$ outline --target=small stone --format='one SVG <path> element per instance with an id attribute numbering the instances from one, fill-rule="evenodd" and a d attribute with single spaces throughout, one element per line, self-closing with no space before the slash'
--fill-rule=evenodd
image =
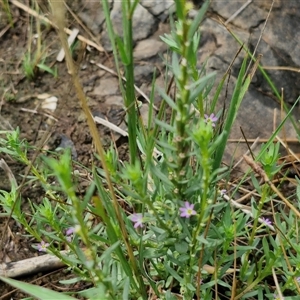
<path id="1" fill-rule="evenodd" d="M 146 82 L 150 83 L 152 80 L 154 70 L 154 66 L 152 65 L 144 64 L 146 65 L 139 65 L 135 66 L 134 71 L 135 80 L 135 84 L 139 86 L 144 82 Z"/>
<path id="2" fill-rule="evenodd" d="M 158 54 L 159 52 L 166 51 L 167 47 L 166 44 L 161 41 L 160 41 L 153 39 L 146 39 L 148 40 L 139 41 L 134 50 L 134 58 L 137 59 L 145 59 L 150 58 Z"/>
<path id="3" fill-rule="evenodd" d="M 137 4 L 132 21 L 133 25 L 133 40 L 136 41 L 147 38 L 149 36 L 156 30 L 158 21 L 154 17 L 151 13 L 141 5 Z M 113 8 L 111 12 L 111 19 L 115 30 L 118 35 L 123 36 L 122 10 L 122 1 L 115 1 Z"/>
<path id="4" fill-rule="evenodd" d="M 101 5 L 100 1 L 85 1 L 84 9 L 83 10 L 78 12 L 79 17 L 80 17 L 87 27 L 96 35 L 100 33 L 102 28 L 102 24 L 104 23 L 105 18 L 103 9 Z"/>
<path id="5" fill-rule="evenodd" d="M 100 84 L 94 88 L 94 90 L 90 94 L 102 96 L 114 95 L 118 93 L 119 92 L 119 88 L 118 87 L 119 83 L 117 79 L 112 77 L 107 77 L 109 78 L 104 78 L 100 80 Z"/>
<path id="6" fill-rule="evenodd" d="M 174 1 L 166 0 L 141 0 L 141 5 L 147 9 L 152 14 L 156 16 L 163 14 L 168 14 L 169 10 L 172 5 L 174 5 Z"/>
<path id="7" fill-rule="evenodd" d="M 109 96 L 105 98 L 104 106 L 110 106 L 115 105 L 120 106 L 124 106 L 124 101 L 122 96 L 116 95 L 111 95 L 113 96 Z"/>

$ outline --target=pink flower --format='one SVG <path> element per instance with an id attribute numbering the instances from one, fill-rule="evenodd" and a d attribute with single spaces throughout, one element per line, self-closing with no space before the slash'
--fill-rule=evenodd
<path id="1" fill-rule="evenodd" d="M 264 224 L 265 223 L 267 225 L 271 225 L 272 223 L 268 218 L 264 218 L 263 216 L 262 220 Z"/>
<path id="2" fill-rule="evenodd" d="M 74 227 L 71 227 L 67 229 L 65 234 L 67 235 L 65 236 L 69 236 L 73 234 L 75 230 Z"/>
<path id="3" fill-rule="evenodd" d="M 189 218 L 193 215 L 196 215 L 196 211 L 192 208 L 194 208 L 194 204 L 190 204 L 190 203 L 186 201 L 184 206 L 179 208 L 180 212 L 181 212 L 180 216 L 182 217 Z"/>
<path id="4" fill-rule="evenodd" d="M 134 228 L 143 227 L 143 215 L 140 213 L 135 213 L 133 214 L 129 217 L 131 221 L 135 223 L 134 226 Z"/>
<path id="5" fill-rule="evenodd" d="M 208 123 L 206 124 L 211 123 L 213 128 L 214 126 L 215 128 L 215 121 L 216 123 L 218 119 L 219 118 L 215 116 L 213 112 L 209 117 L 206 113 L 204 116 L 205 118 L 205 122 Z"/>
<path id="6" fill-rule="evenodd" d="M 75 228 L 73 227 L 71 227 L 67 229 L 65 233 L 66 237 L 66 240 L 69 242 L 73 241 L 72 240 L 73 233 L 75 232 Z"/>
<path id="7" fill-rule="evenodd" d="M 46 243 L 42 240 L 40 244 L 37 245 L 37 247 L 38 251 L 42 252 L 46 252 L 47 251 L 47 247 L 51 244 L 47 243 Z"/>

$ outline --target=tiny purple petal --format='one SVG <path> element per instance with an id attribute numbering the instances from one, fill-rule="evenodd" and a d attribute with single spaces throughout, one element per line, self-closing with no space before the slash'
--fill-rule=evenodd
<path id="1" fill-rule="evenodd" d="M 262 220 L 264 224 L 265 223 L 267 225 L 271 225 L 272 223 L 268 218 L 264 218 L 263 216 Z"/>
<path id="2" fill-rule="evenodd" d="M 135 213 L 130 216 L 130 220 L 135 223 L 134 226 L 134 228 L 143 227 L 143 215 L 140 213 Z"/>
<path id="3" fill-rule="evenodd" d="M 45 243 L 44 241 L 41 241 L 41 243 L 37 245 L 37 247 L 38 251 L 42 252 L 46 252 L 46 250 L 49 245 L 49 243 Z"/>
<path id="4" fill-rule="evenodd" d="M 212 113 L 209 117 L 206 113 L 204 116 L 205 118 L 205 122 L 208 123 L 210 122 L 212 125 L 212 127 L 215 127 L 215 122 L 217 122 L 218 118 L 219 117 L 217 117 Z"/>
<path id="5" fill-rule="evenodd" d="M 194 204 L 190 204 L 190 203 L 186 201 L 184 207 L 180 207 L 179 209 L 181 213 L 180 216 L 182 217 L 189 218 L 193 215 L 196 215 L 196 211 L 194 209 Z"/>
<path id="6" fill-rule="evenodd" d="M 73 227 L 71 227 L 67 229 L 65 234 L 67 235 L 65 236 L 70 236 L 71 235 L 75 232 L 75 228 Z"/>

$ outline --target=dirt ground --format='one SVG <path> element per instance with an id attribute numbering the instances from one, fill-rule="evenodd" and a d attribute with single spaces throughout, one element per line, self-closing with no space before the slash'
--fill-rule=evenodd
<path id="1" fill-rule="evenodd" d="M 92 140 L 83 114 L 76 96 L 64 61 L 60 63 L 56 62 L 56 56 L 61 47 L 56 32 L 50 27 L 42 26 L 42 41 L 47 53 L 45 63 L 58 69 L 57 79 L 47 72 L 37 71 L 33 79 L 29 81 L 25 76 L 22 67 L 23 57 L 28 50 L 29 34 L 29 21 L 33 26 L 37 23 L 25 13 L 11 5 L 12 18 L 14 22 L 13 27 L 8 26 L 9 22 L 6 14 L 1 13 L 0 34 L 1 47 L 0 52 L 0 130 L 10 130 L 20 127 L 21 139 L 26 139 L 32 147 L 42 147 L 52 150 L 67 143 L 71 144 L 78 162 L 88 167 L 93 157 L 93 151 Z M 96 66 L 89 63 L 92 59 L 113 69 L 113 58 L 105 53 L 101 53 L 93 48 L 89 51 L 85 51 L 82 43 L 78 43 L 73 54 L 78 67 L 79 75 L 82 81 L 83 88 L 87 91 L 92 90 L 95 84 L 99 84 L 100 78 L 103 72 Z M 23 229 L 11 219 L 9 226 L 9 233 L 2 236 L 3 248 L 0 254 L 1 261 L 5 262 L 16 261 L 40 255 L 31 245 L 34 241 L 25 236 Z M 65 270 L 60 270 L 47 274 L 36 274 L 22 279 L 22 280 L 60 291 L 77 291 L 87 287 L 82 284 L 76 284 L 68 286 L 59 284 L 58 280 L 70 278 L 70 274 Z M 92 114 L 106 116 L 118 125 L 124 116 L 121 108 L 110 108 L 102 106 L 101 97 L 94 96 L 89 98 L 89 104 Z M 43 195 L 43 191 L 38 188 L 33 189 L 26 185 L 22 192 L 24 213 L 27 206 L 26 199 L 29 198 L 38 203 Z M 20 299 L 27 296 L 0 282 L 0 299 Z M 20 184 L 24 171 L 24 166 L 17 163 L 8 156 L 0 152 L 0 158 L 5 159 Z M 53 113 L 42 108 L 42 101 L 37 97 L 45 93 L 58 98 L 57 107 Z M 4 172 L 0 169 L 0 189 L 10 191 L 10 184 Z M 110 141 L 110 133 L 102 126 L 98 126 L 104 144 L 108 145 Z M 83 8 L 79 1 L 75 1 L 71 4 L 74 12 L 78 12 Z M 0 229 L 4 224 L 7 218 L 0 218 Z M 126 147 L 126 140 L 119 144 L 120 149 Z M 35 51 L 34 40 L 31 44 L 32 51 Z M 48 137 L 41 146 L 46 135 Z"/>

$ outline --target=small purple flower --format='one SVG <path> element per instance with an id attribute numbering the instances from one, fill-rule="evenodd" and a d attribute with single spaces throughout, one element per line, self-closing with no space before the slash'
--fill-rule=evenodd
<path id="1" fill-rule="evenodd" d="M 42 240 L 40 244 L 37 245 L 37 247 L 38 251 L 42 252 L 46 252 L 47 250 L 48 245 L 49 247 L 49 243 L 46 243 Z"/>
<path id="2" fill-rule="evenodd" d="M 296 280 L 299 284 L 300 282 L 300 277 L 297 277 Z"/>
<path id="3" fill-rule="evenodd" d="M 179 209 L 181 213 L 180 216 L 182 217 L 189 218 L 193 215 L 196 215 L 196 211 L 192 208 L 194 208 L 194 204 L 190 204 L 190 203 L 186 201 L 184 207 L 180 207 Z"/>
<path id="4" fill-rule="evenodd" d="M 218 119 L 219 118 L 215 116 L 213 112 L 209 117 L 206 113 L 204 116 L 205 118 L 205 122 L 208 123 L 206 124 L 211 123 L 212 127 L 215 127 L 216 126 L 215 121 L 216 123 Z"/>
<path id="5" fill-rule="evenodd" d="M 75 228 L 73 227 L 71 227 L 67 229 L 65 233 L 66 237 L 66 240 L 69 242 L 71 242 L 73 233 L 75 232 Z"/>
<path id="6" fill-rule="evenodd" d="M 271 219 L 265 218 L 263 216 L 262 221 L 263 223 L 267 225 L 267 226 L 272 224 L 273 223 L 269 220 Z"/>
<path id="7" fill-rule="evenodd" d="M 75 232 L 75 228 L 73 227 L 71 227 L 67 229 L 65 234 L 67 235 L 65 236 L 70 236 L 71 235 Z"/>
<path id="8" fill-rule="evenodd" d="M 134 228 L 143 227 L 143 215 L 140 213 L 135 213 L 133 214 L 129 217 L 131 221 L 135 223 L 134 226 Z"/>

